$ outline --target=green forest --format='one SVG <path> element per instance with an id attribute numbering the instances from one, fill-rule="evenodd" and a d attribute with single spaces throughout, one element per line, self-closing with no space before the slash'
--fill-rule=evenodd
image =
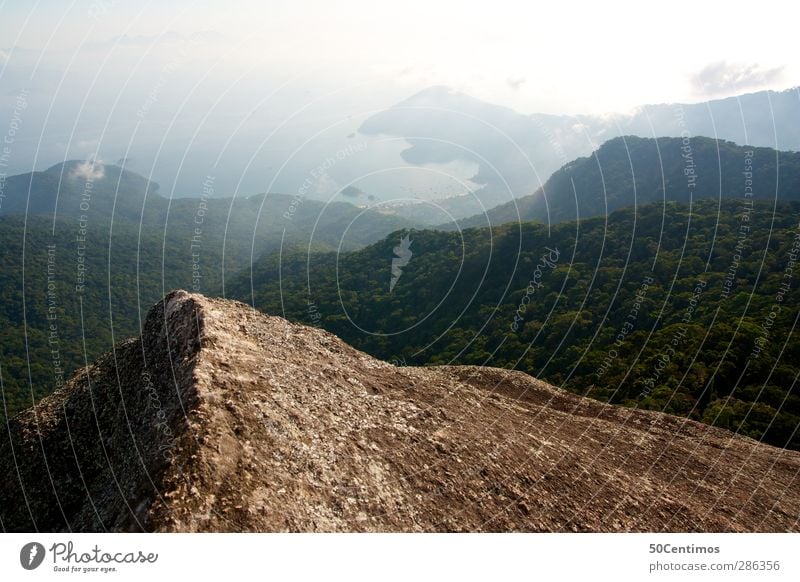
<path id="1" fill-rule="evenodd" d="M 589 156 L 571 161 L 555 172 L 538 192 L 492 208 L 481 214 L 459 221 L 462 227 L 475 227 L 536 220 L 547 224 L 606 215 L 614 210 L 665 201 L 688 203 L 702 199 L 736 198 L 742 195 L 746 171 L 755 185 L 752 198 L 759 200 L 800 201 L 800 153 L 779 151 L 770 148 L 744 146 L 700 136 L 682 138 L 674 137 L 647 138 L 625 136 L 612 139 L 604 143 Z"/>
<path id="2" fill-rule="evenodd" d="M 609 216 L 551 226 L 534 223 L 509 224 L 493 229 L 468 229 L 461 232 L 404 231 L 357 252 L 284 256 L 279 270 L 277 257 L 266 256 L 229 288 L 240 298 L 267 312 L 327 329 L 354 346 L 380 358 L 403 364 L 474 364 L 517 369 L 581 395 L 628 406 L 668 412 L 719 426 L 780 446 L 799 448 L 800 398 L 793 391 L 799 370 L 800 350 L 794 334 L 798 316 L 797 290 L 800 203 L 754 203 L 743 200 L 705 200 L 689 205 L 672 202 L 616 211 Z M 390 292 L 394 248 L 403 236 L 409 236 L 412 255 Z"/>
<path id="3" fill-rule="evenodd" d="M 413 229 L 395 217 L 372 214 L 356 240 L 343 239 L 359 209 L 340 204 L 320 215 L 320 203 L 277 196 L 234 199 L 168 201 L 150 190 L 153 186 L 121 171 L 115 179 L 132 184 L 130 196 L 117 206 L 118 190 L 96 188 L 84 226 L 80 210 L 84 185 L 58 186 L 57 167 L 30 180 L 33 213 L 0 215 L 3 269 L 0 275 L 0 382 L 3 386 L 0 422 L 59 387 L 74 371 L 138 332 L 149 308 L 171 289 L 180 288 L 243 300 L 268 313 L 329 330 L 357 348 L 399 365 L 471 364 L 519 369 L 577 394 L 634 407 L 664 411 L 720 426 L 778 446 L 799 449 L 800 399 L 795 392 L 800 356 L 794 332 L 799 312 L 797 303 L 800 202 L 793 201 L 794 156 L 772 199 L 762 195 L 778 159 L 776 151 L 758 151 L 753 168 L 762 196 L 746 196 L 742 172 L 745 150 L 720 141 L 719 158 L 726 166 L 726 196 L 714 196 L 705 185 L 686 199 L 672 200 L 665 189 L 647 205 L 630 206 L 593 218 L 553 223 L 530 221 L 451 231 Z M 593 176 L 585 159 L 566 166 L 554 179 L 589 191 Z M 604 162 L 605 187 L 627 201 L 625 164 L 609 159 Z M 671 154 L 668 174 L 685 186 L 684 159 Z M 692 141 L 698 159 L 708 159 L 708 140 Z M 637 188 L 645 188 L 660 176 L 638 172 Z M 629 153 L 644 168 L 651 154 Z M 64 194 L 56 201 L 47 192 L 59 186 Z M 617 141 L 605 149 L 605 157 L 619 149 Z M 25 186 L 18 177 L 8 191 Z M 636 147 L 652 149 L 655 139 Z"/>
<path id="4" fill-rule="evenodd" d="M 403 219 L 360 210 L 349 203 L 326 203 L 278 194 L 231 198 L 213 197 L 213 183 L 209 182 L 200 198 L 167 199 L 158 194 L 158 185 L 117 166 L 103 165 L 104 176 L 90 181 L 75 176 L 78 161 L 56 165 L 44 171 L 9 177 L 5 183 L 0 216 L 0 238 L 3 270 L 0 275 L 0 378 L 3 400 L 0 404 L 0 422 L 59 387 L 73 372 L 111 349 L 120 340 L 137 334 L 150 307 L 172 289 L 181 288 L 217 297 L 224 293 L 224 280 L 247 268 L 253 257 L 287 248 L 320 250 L 360 248 L 409 223 Z M 359 229 L 347 229 L 358 216 Z"/>

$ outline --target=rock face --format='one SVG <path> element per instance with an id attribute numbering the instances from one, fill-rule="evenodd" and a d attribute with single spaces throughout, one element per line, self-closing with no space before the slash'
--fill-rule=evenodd
<path id="1" fill-rule="evenodd" d="M 476 367 L 398 368 L 355 350 L 329 333 L 256 312 L 246 305 L 176 291 L 152 308 L 140 339 L 124 341 L 113 352 L 72 378 L 66 387 L 13 419 L 0 444 L 0 527 L 10 531 L 800 531 L 800 455 L 666 414 L 618 408 L 575 396 L 518 372 Z"/>

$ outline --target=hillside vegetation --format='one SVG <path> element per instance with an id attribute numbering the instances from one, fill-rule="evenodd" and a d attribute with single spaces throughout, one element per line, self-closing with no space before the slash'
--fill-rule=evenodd
<path id="1" fill-rule="evenodd" d="M 687 203 L 701 199 L 740 198 L 744 195 L 747 178 L 753 183 L 752 197 L 757 200 L 772 200 L 785 201 L 800 200 L 800 153 L 776 151 L 772 148 L 740 146 L 733 143 L 704 137 L 655 139 L 626 136 L 607 141 L 588 157 L 579 158 L 563 166 L 550 177 L 542 188 L 532 195 L 522 197 L 461 221 L 461 227 L 483 226 L 534 220 L 545 223 L 554 223 L 605 215 L 617 209 L 669 201 Z M 442 225 L 449 229 L 453 225 Z"/>
<path id="2" fill-rule="evenodd" d="M 536 223 L 513 224 L 494 229 L 469 229 L 459 233 L 411 231 L 411 256 L 391 292 L 392 260 L 401 233 L 354 253 L 285 256 L 279 271 L 277 256 L 266 257 L 232 287 L 235 294 L 263 311 L 322 326 L 354 346 L 381 358 L 409 364 L 475 364 L 519 369 L 579 394 L 634 407 L 666 411 L 724 427 L 779 446 L 800 447 L 797 430 L 800 419 L 800 399 L 794 390 L 800 358 L 795 326 L 798 315 L 796 262 L 800 248 L 797 203 L 754 203 L 745 200 L 701 201 L 692 206 L 670 203 L 617 211 L 609 216 L 547 227 Z"/>

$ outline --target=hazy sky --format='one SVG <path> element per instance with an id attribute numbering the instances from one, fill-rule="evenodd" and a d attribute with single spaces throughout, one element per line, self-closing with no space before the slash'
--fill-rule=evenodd
<path id="1" fill-rule="evenodd" d="M 18 172 L 45 167 L 64 158 L 103 156 L 106 161 L 129 157 L 131 168 L 169 184 L 180 183 L 176 194 L 196 191 L 207 167 L 226 167 L 225 191 L 291 190 L 314 163 L 328 155 L 370 115 L 432 85 L 444 85 L 524 113 L 620 113 L 645 103 L 698 101 L 766 88 L 784 89 L 800 82 L 795 19 L 786 14 L 786 4 L 763 2 L 614 2 L 467 2 L 451 0 L 357 1 L 154 0 L 0 0 L 0 97 L 4 123 L 13 118 L 14 103 L 23 90 L 27 100 L 9 167 Z M 397 160 L 403 143 L 387 143 L 370 151 L 371 160 Z"/>
<path id="2" fill-rule="evenodd" d="M 331 88 L 365 82 L 371 87 L 382 84 L 407 93 L 432 84 L 445 84 L 487 100 L 506 104 L 524 112 L 606 112 L 651 102 L 700 100 L 710 93 L 730 93 L 759 86 L 782 87 L 797 84 L 796 22 L 786 14 L 787 3 L 751 2 L 558 2 L 415 0 L 396 2 L 367 0 L 337 2 L 310 0 L 284 2 L 229 0 L 224 2 L 163 0 L 150 2 L 114 0 L 8 0 L 0 3 L 0 36 L 8 49 L 15 45 L 33 50 L 48 49 L 70 53 L 84 41 L 104 42 L 122 35 L 147 37 L 175 33 L 187 36 L 206 31 L 208 46 L 196 50 L 212 59 L 216 53 L 227 53 L 226 61 L 258 66 L 254 74 L 268 72 L 319 76 L 321 87 Z M 711 64 L 721 82 L 704 83 L 695 76 Z"/>

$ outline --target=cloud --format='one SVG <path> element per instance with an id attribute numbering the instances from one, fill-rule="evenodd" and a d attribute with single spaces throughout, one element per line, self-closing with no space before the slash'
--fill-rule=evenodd
<path id="1" fill-rule="evenodd" d="M 6 51 L 2 49 L 0 49 L 0 62 L 6 62 L 10 59 L 10 54 Z"/>
<path id="2" fill-rule="evenodd" d="M 527 79 L 523 77 L 509 77 L 506 81 L 509 87 L 515 91 L 521 88 L 527 81 Z"/>
<path id="3" fill-rule="evenodd" d="M 316 197 L 325 197 L 330 196 L 338 192 L 340 189 L 335 180 L 327 173 L 324 173 L 318 178 L 315 190 Z"/>
<path id="4" fill-rule="evenodd" d="M 698 93 L 706 95 L 712 95 L 741 92 L 743 90 L 757 88 L 779 81 L 782 76 L 785 67 L 764 68 L 757 64 L 729 63 L 725 61 L 718 61 L 708 65 L 699 72 L 692 76 L 691 80 L 694 90 Z"/>
<path id="5" fill-rule="evenodd" d="M 70 175 L 73 178 L 79 178 L 88 182 L 102 179 L 105 175 L 105 170 L 103 162 L 98 160 L 87 160 L 77 164 L 72 171 Z"/>

